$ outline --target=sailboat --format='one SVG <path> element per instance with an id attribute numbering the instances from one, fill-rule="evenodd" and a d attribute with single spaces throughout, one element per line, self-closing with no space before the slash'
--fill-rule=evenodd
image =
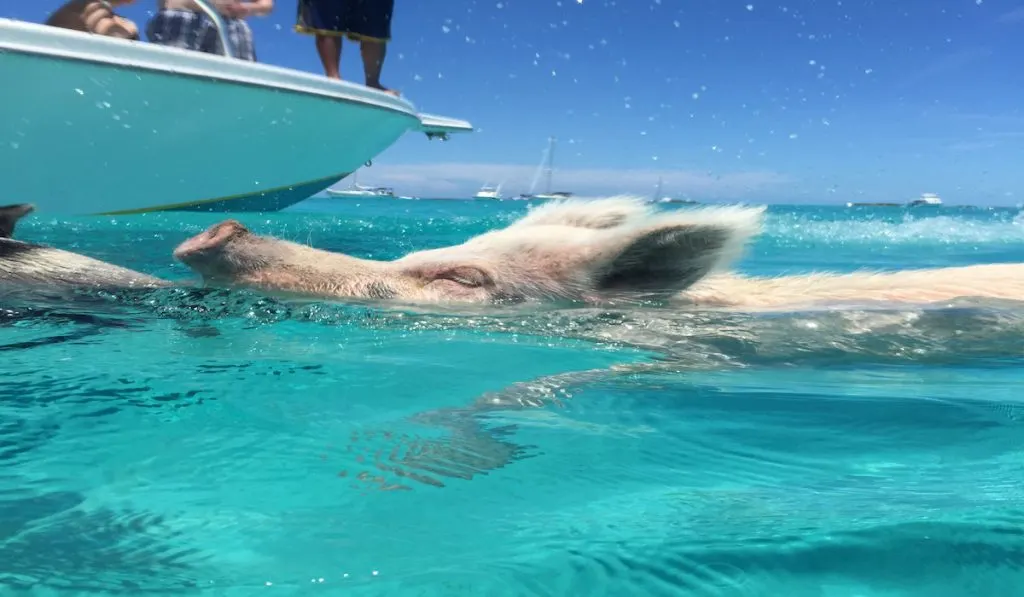
<path id="1" fill-rule="evenodd" d="M 326 189 L 327 194 L 334 197 L 348 198 L 385 197 L 394 197 L 394 191 L 388 187 L 372 187 L 359 185 L 357 181 L 357 172 L 353 172 L 352 177 L 352 184 L 346 189 L 338 189 L 330 188 Z"/>
<path id="2" fill-rule="evenodd" d="M 542 157 L 541 163 L 536 171 L 528 192 L 518 196 L 518 199 L 524 200 L 533 199 L 539 200 L 560 199 L 565 199 L 571 197 L 574 193 L 562 191 L 551 192 L 551 185 L 553 169 L 553 162 L 554 148 L 556 140 L 554 137 L 549 137 L 548 145 Z M 546 171 L 546 181 L 545 192 L 540 194 L 533 194 L 542 171 Z"/>

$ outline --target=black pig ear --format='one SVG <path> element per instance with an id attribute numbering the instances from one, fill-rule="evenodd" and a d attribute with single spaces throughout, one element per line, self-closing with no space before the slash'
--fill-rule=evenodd
<path id="1" fill-rule="evenodd" d="M 716 261 L 715 256 L 722 251 L 729 238 L 729 231 L 721 228 L 690 226 L 679 226 L 670 228 L 654 230 L 640 237 L 628 246 L 601 272 L 596 285 L 599 290 L 615 290 L 638 291 L 659 294 L 673 294 L 690 286 L 708 274 Z"/>
<path id="2" fill-rule="evenodd" d="M 764 208 L 741 208 L 729 207 L 677 212 L 638 229 L 631 240 L 604 266 L 597 268 L 595 285 L 598 290 L 615 291 L 633 291 L 663 295 L 671 295 L 686 289 L 716 269 L 739 257 L 748 240 L 760 231 Z"/>
<path id="3" fill-rule="evenodd" d="M 10 238 L 12 237 L 17 224 L 20 219 L 34 211 L 34 206 L 26 203 L 24 204 L 16 204 L 0 206 L 0 238 Z"/>

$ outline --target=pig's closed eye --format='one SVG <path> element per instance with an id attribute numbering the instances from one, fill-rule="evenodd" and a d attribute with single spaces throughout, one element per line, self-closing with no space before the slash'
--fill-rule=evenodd
<path id="1" fill-rule="evenodd" d="M 491 277 L 478 268 L 467 266 L 462 266 L 446 270 L 439 272 L 435 279 L 440 280 L 448 280 L 469 288 L 475 288 L 484 287 L 492 285 Z"/>

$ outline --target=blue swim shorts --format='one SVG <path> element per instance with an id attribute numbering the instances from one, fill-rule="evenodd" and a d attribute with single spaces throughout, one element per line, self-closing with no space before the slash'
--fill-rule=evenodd
<path id="1" fill-rule="evenodd" d="M 389 41 L 391 36 L 391 22 L 394 0 L 298 0 L 298 10 L 295 31 L 302 33 L 333 36 L 345 36 L 355 41 L 364 40 Z"/>

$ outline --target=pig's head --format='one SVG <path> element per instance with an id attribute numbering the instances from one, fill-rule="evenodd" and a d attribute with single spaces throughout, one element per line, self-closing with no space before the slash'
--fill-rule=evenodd
<path id="1" fill-rule="evenodd" d="M 208 284 L 242 287 L 309 297 L 365 299 L 394 299 L 404 302 L 490 303 L 561 300 L 591 302 L 619 299 L 665 298 L 682 291 L 739 256 L 747 240 L 759 232 L 764 208 L 748 207 L 714 207 L 660 212 L 638 199 L 612 198 L 600 200 L 550 203 L 537 208 L 505 228 L 485 233 L 456 246 L 414 252 L 390 262 L 359 259 L 253 233 L 235 220 L 226 220 L 182 243 L 174 252 L 175 257 L 203 276 Z"/>

